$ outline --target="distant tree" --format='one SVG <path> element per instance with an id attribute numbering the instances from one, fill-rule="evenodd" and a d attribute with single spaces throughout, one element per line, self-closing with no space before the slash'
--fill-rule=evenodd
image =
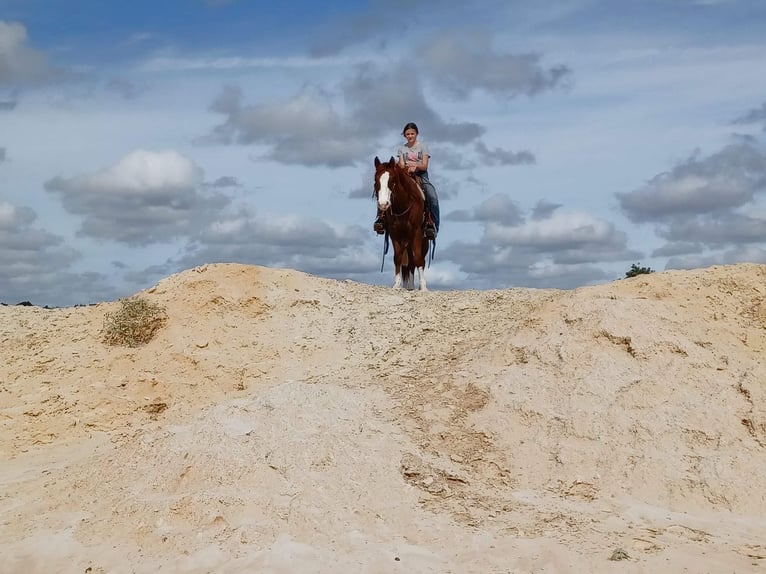
<path id="1" fill-rule="evenodd" d="M 639 264 L 632 264 L 630 269 L 625 273 L 626 278 L 634 277 L 638 275 L 645 274 L 649 274 L 655 272 L 649 267 L 640 267 Z"/>

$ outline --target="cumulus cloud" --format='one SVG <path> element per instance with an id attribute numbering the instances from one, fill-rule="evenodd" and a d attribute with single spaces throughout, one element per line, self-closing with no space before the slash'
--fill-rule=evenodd
<path id="1" fill-rule="evenodd" d="M 292 98 L 284 102 L 246 106 L 242 106 L 242 94 L 239 88 L 228 86 L 211 106 L 211 110 L 226 114 L 228 118 L 227 122 L 215 131 L 222 136 L 225 143 L 237 142 L 247 144 L 257 142 L 273 143 L 288 138 L 306 139 L 331 136 L 340 123 L 340 118 L 327 97 L 318 90 L 307 88 Z"/>
<path id="2" fill-rule="evenodd" d="M 666 264 L 666 269 L 694 269 L 708 267 L 714 265 L 727 265 L 741 263 L 753 263 L 766 264 L 766 251 L 762 248 L 753 245 L 742 248 L 736 248 L 728 250 L 705 254 L 696 254 L 678 257 L 671 257 Z"/>
<path id="3" fill-rule="evenodd" d="M 642 255 L 627 248 L 627 235 L 615 228 L 614 224 L 586 213 L 556 211 L 546 218 L 531 219 L 518 225 L 507 226 L 490 223 L 485 230 L 485 241 L 523 249 L 532 252 L 545 253 L 555 263 L 572 265 L 576 264 L 626 260 Z"/>
<path id="4" fill-rule="evenodd" d="M 733 120 L 733 123 L 738 124 L 747 124 L 764 120 L 766 120 L 766 101 L 759 108 L 751 109 L 746 113 Z"/>
<path id="5" fill-rule="evenodd" d="M 209 135 L 199 139 L 199 143 L 215 143 L 266 146 L 264 158 L 282 163 L 315 166 L 340 167 L 356 165 L 369 160 L 377 151 L 377 138 L 403 128 L 404 118 L 417 118 L 420 129 L 428 141 L 463 143 L 470 142 L 483 134 L 484 128 L 475 123 L 465 122 L 458 123 L 446 122 L 426 104 L 421 87 L 417 80 L 399 69 L 382 74 L 372 73 L 369 68 L 357 70 L 353 76 L 340 85 L 347 112 L 340 115 L 329 93 L 319 88 L 308 86 L 291 98 L 284 101 L 244 105 L 242 90 L 234 86 L 226 86 L 212 104 L 210 109 L 225 116 L 224 121 L 213 129 Z"/>
<path id="6" fill-rule="evenodd" d="M 25 207 L 19 207 L 7 202 L 0 202 L 0 230 L 9 231 L 19 231 L 33 222 L 36 218 L 36 214 L 31 208 Z"/>
<path id="7" fill-rule="evenodd" d="M 439 86 L 458 99 L 466 99 L 474 92 L 483 91 L 493 96 L 504 99 L 524 95 L 531 96 L 563 84 L 571 75 L 570 69 L 562 64 L 546 69 L 540 63 L 541 58 L 540 54 L 513 54 L 496 51 L 493 46 L 491 36 L 485 33 L 475 32 L 469 35 L 470 41 L 466 35 L 446 34 L 431 40 L 420 51 L 424 65 L 424 71 L 435 85 Z"/>
<path id="8" fill-rule="evenodd" d="M 431 146 L 429 148 L 431 155 L 439 165 L 439 171 L 444 170 L 457 171 L 474 169 L 477 165 L 475 161 L 467 157 L 467 154 L 453 147 Z"/>
<path id="9" fill-rule="evenodd" d="M 550 256 L 519 247 L 495 244 L 490 241 L 482 241 L 477 243 L 459 242 L 451 244 L 446 250 L 442 250 L 442 257 L 454 262 L 465 276 L 462 287 L 470 286 L 477 289 L 490 288 L 530 287 L 537 288 L 572 288 L 604 280 L 610 277 L 601 268 L 594 264 L 569 264 L 553 261 Z"/>
<path id="10" fill-rule="evenodd" d="M 533 209 L 531 217 L 534 220 L 546 219 L 551 217 L 554 211 L 563 206 L 561 204 L 553 203 L 546 200 L 539 200 Z"/>
<path id="11" fill-rule="evenodd" d="M 359 245 L 370 235 L 370 231 L 357 226 L 348 226 L 333 224 L 319 219 L 293 215 L 259 214 L 244 208 L 235 213 L 226 215 L 207 225 L 189 245 L 185 253 L 176 263 L 177 268 L 186 268 L 208 262 L 230 261 L 284 268 L 292 268 L 311 273 L 320 273 L 324 276 L 343 278 L 350 277 L 362 270 L 366 273 L 376 267 L 377 257 L 370 251 L 359 249 Z"/>
<path id="12" fill-rule="evenodd" d="M 80 256 L 80 252 L 65 246 L 63 238 L 33 226 L 37 218 L 36 213 L 31 208 L 0 201 L 0 292 L 5 303 L 17 303 L 21 301 L 50 301 L 55 295 L 55 290 L 67 289 L 70 284 L 85 287 L 83 283 L 78 283 L 76 276 L 65 272 Z"/>
<path id="13" fill-rule="evenodd" d="M 613 224 L 585 213 L 571 212 L 558 212 L 545 219 L 535 219 L 527 221 L 519 225 L 509 226 L 502 226 L 490 225 L 487 230 L 488 238 L 503 244 L 532 247 L 545 249 L 570 247 L 574 245 L 584 245 L 610 242 L 616 238 L 617 233 Z"/>
<path id="14" fill-rule="evenodd" d="M 506 195 L 495 195 L 470 212 L 463 211 L 450 213 L 445 219 L 459 221 L 475 221 L 484 224 L 484 236 L 477 242 L 456 242 L 441 251 L 443 257 L 456 264 L 462 273 L 467 275 L 467 283 L 479 288 L 490 286 L 572 287 L 602 280 L 608 277 L 599 265 L 608 262 L 639 260 L 643 254 L 627 247 L 627 235 L 608 221 L 575 211 L 559 211 L 560 205 L 541 200 L 533 209 L 530 218 L 526 217 Z"/>
<path id="15" fill-rule="evenodd" d="M 756 193 L 766 190 L 766 155 L 749 142 L 742 142 L 727 146 L 719 152 L 701 159 L 696 155 L 675 167 L 669 172 L 657 175 L 644 186 L 630 193 L 616 193 L 622 211 L 634 222 L 667 221 L 675 217 L 726 212 L 733 208 L 740 207 L 752 201 Z"/>
<path id="16" fill-rule="evenodd" d="M 730 244 L 739 244 L 758 243 L 766 241 L 766 219 L 737 213 L 727 213 L 712 215 L 701 215 L 685 218 L 680 218 L 658 228 L 657 235 L 674 243 L 686 242 L 691 243 L 700 243 L 712 247 Z"/>
<path id="17" fill-rule="evenodd" d="M 58 72 L 50 67 L 44 54 L 30 46 L 26 28 L 20 23 L 0 20 L 0 86 L 20 86 L 40 83 L 49 79 Z"/>
<path id="18" fill-rule="evenodd" d="M 378 135 L 394 130 L 401 131 L 405 122 L 416 120 L 420 131 L 430 141 L 447 142 L 461 144 L 473 141 L 485 132 L 485 128 L 473 122 L 449 122 L 442 119 L 436 111 L 427 103 L 419 77 L 404 65 L 400 64 L 385 70 L 373 65 L 358 68 L 356 74 L 342 84 L 344 99 L 350 110 L 350 120 L 355 129 L 370 135 Z"/>
<path id="19" fill-rule="evenodd" d="M 732 121 L 733 125 L 748 125 L 760 123 L 763 125 L 763 129 L 766 130 L 766 101 L 759 108 L 755 108 L 750 110 Z"/>
<path id="20" fill-rule="evenodd" d="M 708 157 L 701 158 L 697 155 L 678 165 L 669 172 L 658 175 L 643 187 L 630 193 L 617 194 L 622 210 L 635 222 L 654 222 L 656 235 L 666 240 L 666 244 L 654 251 L 653 256 L 668 256 L 672 258 L 667 265 L 675 267 L 685 267 L 691 263 L 709 264 L 725 262 L 719 250 L 736 246 L 743 253 L 748 252 L 749 246 L 761 244 L 766 240 L 766 214 L 758 210 L 758 196 L 766 191 L 766 155 L 760 149 L 755 140 L 738 138 L 737 142 Z M 749 260 L 730 256 L 727 261 L 736 262 Z M 710 249 L 717 253 L 704 253 Z"/>
<path id="21" fill-rule="evenodd" d="M 491 150 L 482 142 L 480 141 L 475 144 L 475 150 L 479 157 L 482 164 L 489 166 L 527 165 L 536 163 L 535 156 L 530 152 L 525 150 L 518 152 L 514 152 L 495 147 Z"/>
<path id="22" fill-rule="evenodd" d="M 144 245 L 165 241 L 194 232 L 204 223 L 216 216 L 229 200 L 221 195 L 210 195 L 200 192 L 204 172 L 189 159 L 174 151 L 158 151 L 136 150 L 121 159 L 114 165 L 98 172 L 69 178 L 57 177 L 45 183 L 45 189 L 52 194 L 59 194 L 65 209 L 71 213 L 85 216 L 79 234 L 95 238 L 111 240 L 132 245 Z"/>
<path id="23" fill-rule="evenodd" d="M 211 110 L 226 115 L 225 122 L 214 128 L 211 135 L 200 141 L 229 144 L 261 144 L 269 147 L 266 158 L 286 164 L 321 165 L 336 167 L 352 165 L 362 157 L 372 152 L 372 142 L 357 136 L 335 110 L 328 96 L 320 90 L 307 87 L 288 101 L 273 103 L 261 103 L 245 107 L 242 102 L 242 91 L 237 87 L 227 85 L 211 106 Z"/>
<path id="24" fill-rule="evenodd" d="M 496 194 L 482 202 L 471 210 L 457 210 L 446 215 L 445 219 L 453 221 L 474 221 L 487 223 L 493 222 L 508 226 L 512 226 L 522 223 L 524 219 L 521 211 L 516 203 L 507 194 Z"/>
<path id="25" fill-rule="evenodd" d="M 236 177 L 232 176 L 223 176 L 218 178 L 214 181 L 210 183 L 206 183 L 205 186 L 215 188 L 224 188 L 241 187 L 242 185 Z"/>

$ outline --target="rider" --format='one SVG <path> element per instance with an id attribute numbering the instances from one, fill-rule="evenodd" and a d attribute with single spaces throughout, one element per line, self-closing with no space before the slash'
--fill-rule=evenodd
<path id="1" fill-rule="evenodd" d="M 420 177 L 426 197 L 426 206 L 432 217 L 426 217 L 425 234 L 428 239 L 435 239 L 439 226 L 439 203 L 435 188 L 430 182 L 428 176 L 428 169 L 430 154 L 427 145 L 417 139 L 419 132 L 417 125 L 411 122 L 405 125 L 402 134 L 406 138 L 406 143 L 398 147 L 397 154 L 399 166 L 405 169 L 411 175 Z M 383 234 L 385 226 L 384 214 L 380 211 L 374 225 L 374 230 L 379 234 Z"/>

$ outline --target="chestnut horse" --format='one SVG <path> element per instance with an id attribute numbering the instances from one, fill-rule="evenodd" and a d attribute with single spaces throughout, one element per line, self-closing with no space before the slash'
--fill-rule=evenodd
<path id="1" fill-rule="evenodd" d="M 395 280 L 393 287 L 397 289 L 403 286 L 408 289 L 415 289 L 414 272 L 417 268 L 419 288 L 422 292 L 427 290 L 425 275 L 425 263 L 429 248 L 429 242 L 424 232 L 425 196 L 420 187 L 408 173 L 396 163 L 393 157 L 384 164 L 376 156 L 374 161 L 375 169 L 374 196 L 381 211 L 385 213 L 386 229 L 394 249 Z"/>

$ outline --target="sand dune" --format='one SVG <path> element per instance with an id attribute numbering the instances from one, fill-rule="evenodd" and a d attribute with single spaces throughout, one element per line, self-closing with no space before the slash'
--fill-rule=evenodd
<path id="1" fill-rule="evenodd" d="M 766 266 L 741 265 L 652 274 L 572 291 L 518 289 L 419 293 L 324 279 L 293 271 L 229 264 L 203 266 L 170 277 L 139 295 L 166 308 L 169 321 L 148 344 L 134 348 L 105 345 L 100 334 L 106 317 L 120 302 L 73 308 L 0 307 L 0 573 L 125 573 L 384 573 L 763 572 L 766 563 Z"/>

